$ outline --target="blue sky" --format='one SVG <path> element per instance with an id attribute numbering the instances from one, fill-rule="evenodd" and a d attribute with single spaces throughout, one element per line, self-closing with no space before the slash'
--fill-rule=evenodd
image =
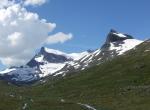
<path id="1" fill-rule="evenodd" d="M 111 28 L 113 28 L 121 32 L 128 33 L 134 36 L 135 36 L 135 38 L 144 40 L 150 36 L 150 12 L 149 14 L 150 6 L 150 1 L 148 0 L 51 0 L 46 4 L 40 7 L 29 9 L 31 10 L 38 13 L 42 18 L 46 18 L 48 20 L 57 24 L 57 28 L 56 28 L 55 32 L 60 31 L 66 32 L 66 33 L 70 32 L 74 35 L 73 39 L 62 44 L 49 45 L 50 48 L 53 48 L 68 52 L 76 52 L 83 51 L 89 49 L 94 49 L 98 48 L 102 45 L 105 40 L 107 34 Z"/>
<path id="2" fill-rule="evenodd" d="M 57 24 L 56 28 L 52 34 L 59 32 L 69 33 L 73 33 L 73 38 L 64 43 L 62 43 L 47 45 L 50 48 L 57 49 L 66 52 L 70 53 L 73 52 L 79 52 L 84 51 L 90 49 L 96 49 L 100 47 L 105 41 L 107 34 L 111 28 L 118 30 L 120 32 L 127 33 L 135 37 L 135 38 L 143 40 L 149 38 L 150 34 L 150 12 L 149 14 L 150 8 L 150 1 L 148 0 L 49 0 L 46 4 L 39 6 L 31 6 L 26 8 L 30 11 L 38 13 L 40 17 L 45 19 L 49 22 L 53 22 Z M 0 64 L 0 68 L 1 68 L 5 67 Z"/>

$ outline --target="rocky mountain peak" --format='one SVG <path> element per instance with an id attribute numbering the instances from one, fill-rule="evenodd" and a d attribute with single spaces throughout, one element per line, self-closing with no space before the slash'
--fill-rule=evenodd
<path id="1" fill-rule="evenodd" d="M 114 29 L 111 29 L 110 32 L 112 33 L 116 33 L 118 32 Z"/>
<path id="2" fill-rule="evenodd" d="M 41 54 L 45 53 L 45 47 L 41 47 L 40 52 Z"/>
<path id="3" fill-rule="evenodd" d="M 132 39 L 134 38 L 130 35 L 121 33 L 116 31 L 117 30 L 111 29 L 107 36 L 107 38 L 105 43 L 108 44 L 112 42 L 122 41 L 128 39 Z"/>
<path id="4" fill-rule="evenodd" d="M 28 66 L 33 67 L 38 66 L 36 65 L 43 64 L 44 62 L 53 63 L 62 63 L 67 61 L 71 61 L 74 60 L 70 58 L 65 55 L 66 54 L 62 52 L 57 50 L 51 49 L 49 49 L 45 47 L 41 47 L 40 52 L 36 55 L 32 58 L 34 59 L 31 59 L 27 64 Z"/>
<path id="5" fill-rule="evenodd" d="M 10 68 L 1 72 L 0 73 L 0 79 L 2 76 L 2 78 L 7 80 L 11 82 L 25 83 L 34 81 L 39 80 L 48 76 L 53 77 L 51 78 L 58 76 L 62 77 L 66 75 L 69 75 L 74 72 L 83 70 L 87 68 L 91 67 L 95 65 L 98 65 L 119 55 L 123 55 L 126 51 L 128 51 L 132 49 L 136 46 L 142 43 L 143 41 L 135 39 L 131 36 L 127 34 L 123 34 L 113 29 L 111 29 L 107 36 L 107 38 L 104 44 L 101 48 L 94 50 L 89 50 L 84 52 L 78 53 L 69 53 L 69 54 L 58 50 L 52 49 L 45 47 L 41 47 L 40 51 L 28 62 L 25 66 L 19 67 Z M 149 51 L 149 47 L 145 49 L 145 52 Z M 149 44 L 149 39 L 145 44 L 148 42 Z"/>

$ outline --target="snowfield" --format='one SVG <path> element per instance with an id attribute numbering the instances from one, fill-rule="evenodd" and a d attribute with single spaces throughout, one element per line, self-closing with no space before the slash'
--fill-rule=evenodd
<path id="1" fill-rule="evenodd" d="M 127 39 L 123 41 L 124 42 L 118 45 L 120 46 L 115 46 L 115 42 L 110 43 L 110 45 L 111 45 L 109 49 L 112 50 L 116 50 L 119 56 L 120 55 L 121 55 L 127 51 L 133 48 L 143 42 L 144 41 L 133 39 Z"/>

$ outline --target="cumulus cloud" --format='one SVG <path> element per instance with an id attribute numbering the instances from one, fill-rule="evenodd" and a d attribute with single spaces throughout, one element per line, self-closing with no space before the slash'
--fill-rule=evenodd
<path id="1" fill-rule="evenodd" d="M 24 7 L 22 7 L 21 3 L 16 3 L 13 1 L 5 0 L 3 1 L 7 1 L 8 5 L 4 2 L 3 6 L 0 3 L 0 7 L 2 7 L 4 8 L 0 8 L 0 59 L 3 64 L 9 66 L 20 65 L 24 64 L 31 59 L 34 54 L 35 49 L 40 48 L 38 47 L 42 45 L 42 43 L 49 43 L 53 44 L 54 43 L 63 42 L 72 37 L 72 35 L 70 34 L 66 35 L 68 34 L 59 33 L 51 36 L 49 36 L 50 32 L 51 32 L 55 29 L 56 25 L 55 23 L 51 23 L 44 19 L 41 19 L 37 13 L 30 12 Z M 31 1 L 33 0 L 28 0 Z M 49 41 L 44 41 L 47 40 Z"/>
<path id="2" fill-rule="evenodd" d="M 38 5 L 39 6 L 47 2 L 49 0 L 0 0 L 0 8 L 2 8 L 10 6 L 16 3 L 23 4 L 21 5 L 27 6 L 32 5 L 33 6 Z"/>
<path id="3" fill-rule="evenodd" d="M 25 0 L 24 3 L 24 5 L 41 5 L 45 3 L 46 3 L 47 0 Z"/>
<path id="4" fill-rule="evenodd" d="M 56 24 L 54 23 L 50 23 L 43 19 L 40 19 L 38 15 L 35 13 L 28 12 L 25 8 L 21 7 L 19 4 L 15 4 L 5 9 L 0 9 L 0 51 L 1 52 L 0 55 L 1 59 L 4 64 L 16 65 L 17 64 L 12 61 L 18 61 L 16 60 L 19 56 L 20 55 L 29 56 L 28 54 L 32 55 L 31 54 L 31 52 L 34 52 L 34 48 L 35 49 L 43 42 L 47 39 L 48 35 L 56 26 Z M 23 61 L 21 59 L 17 62 L 21 61 L 21 63 L 16 63 L 20 65 Z M 29 50 L 31 51 L 29 52 L 25 52 Z M 21 58 L 24 59 L 26 58 Z"/>
<path id="5" fill-rule="evenodd" d="M 72 39 L 73 35 L 71 33 L 67 34 L 60 32 L 57 33 L 48 37 L 46 41 L 47 44 L 62 43 L 63 43 L 68 40 Z"/>
<path id="6" fill-rule="evenodd" d="M 9 1 L 11 0 L 0 0 L 0 8 L 9 7 L 7 6 L 13 5 L 15 1 L 13 0 Z"/>

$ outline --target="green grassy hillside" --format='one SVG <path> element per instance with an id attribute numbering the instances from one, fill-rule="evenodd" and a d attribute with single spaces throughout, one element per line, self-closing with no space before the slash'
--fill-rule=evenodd
<path id="1" fill-rule="evenodd" d="M 79 74 L 75 73 L 71 76 L 67 76 L 62 79 L 54 81 L 48 81 L 43 84 L 37 84 L 30 86 L 18 87 L 3 81 L 0 82 L 0 110 L 20 110 L 25 108 L 25 110 L 88 110 L 85 108 L 77 104 L 78 103 L 88 104 L 94 107 L 98 110 L 150 110 L 150 50 L 150 42 L 147 41 L 137 47 L 131 51 L 122 56 L 117 57 L 110 61 L 108 61 L 102 64 L 88 69 L 83 71 Z M 27 104 L 27 107 L 24 105 Z"/>

